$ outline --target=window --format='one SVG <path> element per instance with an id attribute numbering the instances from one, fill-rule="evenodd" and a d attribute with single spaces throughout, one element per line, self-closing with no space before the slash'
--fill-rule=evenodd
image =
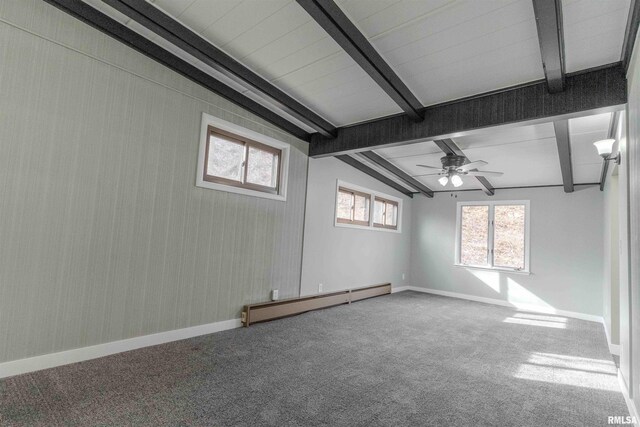
<path id="1" fill-rule="evenodd" d="M 375 197 L 374 204 L 374 219 L 373 221 L 374 227 L 384 228 L 396 230 L 397 229 L 398 207 L 398 202 L 389 200 L 379 197 Z"/>
<path id="2" fill-rule="evenodd" d="M 336 200 L 335 225 L 340 226 L 354 227 L 388 231 L 400 232 L 400 226 L 401 208 L 402 200 L 354 185 L 338 181 Z M 370 204 L 373 200 L 373 206 Z"/>
<path id="3" fill-rule="evenodd" d="M 340 186 L 338 192 L 337 215 L 337 222 L 345 224 L 354 224 L 368 226 L 369 224 L 369 213 L 371 196 L 368 194 L 353 190 L 341 187 Z"/>
<path id="4" fill-rule="evenodd" d="M 205 157 L 205 165 L 203 177 L 204 181 L 219 183 L 241 187 L 277 194 L 278 190 L 278 179 L 281 150 L 230 133 L 213 127 L 209 125 Z"/>
<path id="5" fill-rule="evenodd" d="M 517 201 L 512 202 L 458 203 L 456 251 L 456 264 L 467 266 L 529 272 L 529 201 Z"/>
<path id="6" fill-rule="evenodd" d="M 288 156 L 288 145 L 222 120 L 203 113 L 201 143 L 198 169 L 197 186 L 249 195 L 285 200 L 286 180 L 286 172 Z"/>

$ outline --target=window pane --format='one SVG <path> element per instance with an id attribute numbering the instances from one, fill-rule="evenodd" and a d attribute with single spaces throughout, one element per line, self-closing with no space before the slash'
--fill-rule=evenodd
<path id="1" fill-rule="evenodd" d="M 206 173 L 207 175 L 220 177 L 237 181 L 242 181 L 242 166 L 244 159 L 244 153 L 245 149 L 243 144 L 220 138 L 215 135 L 210 135 L 209 143 L 208 158 Z"/>
<path id="2" fill-rule="evenodd" d="M 489 206 L 462 206 L 461 219 L 460 263 L 467 265 L 488 265 L 488 226 Z"/>
<path id="3" fill-rule="evenodd" d="M 391 203 L 387 203 L 386 206 L 385 225 L 390 226 L 396 226 L 397 224 L 397 207 L 396 205 Z"/>
<path id="4" fill-rule="evenodd" d="M 383 216 L 384 212 L 384 202 L 383 202 L 379 200 L 375 200 L 374 205 L 374 223 L 382 225 L 384 220 Z"/>
<path id="5" fill-rule="evenodd" d="M 276 188 L 277 184 L 278 166 L 278 156 L 271 152 L 265 151 L 255 147 L 250 146 L 248 150 L 247 173 L 247 182 L 268 187 Z"/>
<path id="6" fill-rule="evenodd" d="M 342 191 L 339 191 L 338 195 L 337 218 L 342 219 L 351 220 L 352 205 L 353 195 L 354 194 Z"/>
<path id="7" fill-rule="evenodd" d="M 525 205 L 514 205 L 504 206 L 496 205 L 494 211 L 494 266 L 507 267 L 517 269 L 524 269 L 525 265 Z"/>
<path id="8" fill-rule="evenodd" d="M 354 204 L 354 221 L 363 221 L 368 223 L 369 219 L 369 205 L 370 201 L 369 198 L 359 194 L 356 194 Z"/>

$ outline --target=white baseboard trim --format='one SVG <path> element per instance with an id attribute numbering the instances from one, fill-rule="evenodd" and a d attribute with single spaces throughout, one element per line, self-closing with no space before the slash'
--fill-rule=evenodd
<path id="1" fill-rule="evenodd" d="M 611 354 L 618 356 L 620 356 L 620 345 L 612 344 L 609 343 L 609 349 Z"/>
<path id="2" fill-rule="evenodd" d="M 612 344 L 609 330 L 608 330 L 606 322 L 605 323 L 603 318 L 603 325 L 605 332 L 606 337 L 608 346 L 611 354 L 619 356 L 620 354 L 620 345 L 614 344 Z"/>
<path id="3" fill-rule="evenodd" d="M 391 293 L 395 293 L 404 291 L 409 290 L 411 290 L 412 287 L 410 286 L 403 286 L 399 287 L 392 287 L 392 289 Z"/>
<path id="4" fill-rule="evenodd" d="M 632 421 L 633 425 L 638 425 L 640 422 L 640 418 L 636 407 L 634 401 L 630 398 L 626 383 L 622 375 L 620 370 L 618 368 L 617 372 L 617 376 L 620 387 L 631 417 L 632 417 Z M 610 414 L 613 415 L 620 415 L 618 414 Z"/>
<path id="5" fill-rule="evenodd" d="M 17 375 L 64 365 L 102 357 L 118 353 L 180 340 L 241 327 L 241 319 L 223 321 L 163 332 L 116 341 L 54 353 L 0 363 L 0 378 L 4 378 Z"/>
<path id="6" fill-rule="evenodd" d="M 490 304 L 503 306 L 512 308 L 519 311 L 524 311 L 548 314 L 554 314 L 577 319 L 602 323 L 603 320 L 601 316 L 562 310 L 532 305 L 522 306 L 517 306 L 507 301 L 496 299 L 476 296 L 472 295 L 427 288 L 412 286 L 397 288 L 397 292 L 408 290 L 455 298 L 463 299 Z"/>

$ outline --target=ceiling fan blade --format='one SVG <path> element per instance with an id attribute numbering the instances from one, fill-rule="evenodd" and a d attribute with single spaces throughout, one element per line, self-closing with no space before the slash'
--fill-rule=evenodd
<path id="1" fill-rule="evenodd" d="M 425 174 L 413 175 L 413 177 L 419 177 L 430 176 L 443 175 L 443 173 L 439 172 L 435 172 L 437 173 L 429 173 Z"/>
<path id="2" fill-rule="evenodd" d="M 419 164 L 415 166 L 417 166 L 431 169 L 444 170 L 440 167 L 436 167 L 425 165 Z"/>
<path id="3" fill-rule="evenodd" d="M 502 172 L 488 171 L 470 171 L 466 172 L 466 175 L 475 176 L 502 176 L 503 174 Z"/>
<path id="4" fill-rule="evenodd" d="M 487 162 L 480 160 L 472 162 L 463 165 L 458 168 L 458 170 L 466 171 L 484 166 L 488 164 Z"/>

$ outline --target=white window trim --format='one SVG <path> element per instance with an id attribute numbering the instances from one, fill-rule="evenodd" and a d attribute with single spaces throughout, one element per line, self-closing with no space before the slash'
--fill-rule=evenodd
<path id="1" fill-rule="evenodd" d="M 341 180 L 337 180 L 335 192 L 334 217 L 334 227 L 351 228 L 365 230 L 369 230 L 394 233 L 401 233 L 402 225 L 403 200 L 400 198 L 376 191 L 357 185 L 346 182 Z M 347 224 L 338 222 L 337 213 L 339 187 L 341 187 L 357 191 L 371 195 L 370 196 L 369 225 Z M 373 218 L 374 202 L 376 196 L 398 203 L 397 226 L 397 230 L 379 227 L 375 227 L 373 224 Z"/>
<path id="2" fill-rule="evenodd" d="M 531 274 L 530 269 L 530 200 L 506 200 L 504 201 L 458 202 L 456 210 L 456 231 L 455 252 L 454 265 L 465 268 L 508 272 L 527 275 Z M 497 267 L 490 265 L 483 266 L 481 265 L 468 265 L 460 263 L 461 245 L 461 212 L 463 206 L 489 206 L 489 217 L 491 221 L 488 225 L 489 229 L 488 243 L 490 248 L 493 248 L 494 226 L 492 219 L 494 218 L 494 208 L 501 205 L 525 205 L 525 262 L 524 269 L 520 270 L 506 267 Z"/>
<path id="3" fill-rule="evenodd" d="M 200 141 L 196 177 L 196 186 L 198 187 L 234 193 L 250 196 L 270 199 L 280 201 L 286 201 L 290 150 L 290 145 L 283 142 L 216 117 L 203 112 L 201 122 Z M 273 194 L 251 189 L 231 186 L 218 183 L 208 182 L 203 179 L 206 148 L 209 125 L 218 128 L 281 150 L 281 156 L 279 194 Z"/>

